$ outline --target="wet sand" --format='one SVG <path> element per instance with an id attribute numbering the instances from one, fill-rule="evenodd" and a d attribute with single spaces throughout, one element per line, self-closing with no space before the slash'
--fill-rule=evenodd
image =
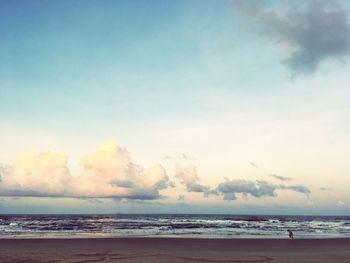
<path id="1" fill-rule="evenodd" d="M 332 263 L 345 262 L 350 262 L 350 239 L 302 239 L 293 241 L 277 239 L 210 239 L 176 238 L 105 238 L 101 239 L 0 239 L 0 263 L 37 263 L 48 262 L 52 263 L 61 262 L 79 263 L 110 262 L 189 262 L 235 263 L 262 262 L 328 262 Z"/>

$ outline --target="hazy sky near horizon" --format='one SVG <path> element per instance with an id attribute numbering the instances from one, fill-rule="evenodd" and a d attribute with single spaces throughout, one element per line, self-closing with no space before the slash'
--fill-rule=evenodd
<path id="1" fill-rule="evenodd" d="M 169 213 L 196 213 L 349 214 L 350 202 L 350 100 L 350 20 L 350 7 L 348 1 L 248 1 L 240 0 L 140 1 L 0 1 L 0 213 L 142 212 Z"/>

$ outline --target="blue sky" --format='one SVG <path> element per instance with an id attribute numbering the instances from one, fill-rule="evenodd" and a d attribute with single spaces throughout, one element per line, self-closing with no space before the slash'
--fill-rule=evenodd
<path id="1" fill-rule="evenodd" d="M 235 25 L 234 18 L 230 11 L 229 2 L 222 1 L 156 2 L 135 1 L 130 3 L 122 1 L 104 1 L 102 5 L 92 1 L 68 3 L 64 1 L 59 3 L 41 2 L 28 3 L 15 1 L 4 5 L 2 17 L 2 64 L 1 71 L 4 85 L 15 87 L 1 90 L 8 99 L 2 107 L 9 118 L 29 119 L 29 122 L 45 121 L 49 115 L 67 122 L 93 114 L 95 119 L 109 117 L 138 121 L 167 116 L 182 117 L 189 107 L 193 115 L 207 113 L 212 109 L 206 109 L 197 97 L 199 93 L 205 93 L 209 88 L 223 92 L 260 93 L 258 85 L 249 79 L 252 71 L 262 75 L 259 82 L 264 81 L 265 73 L 260 73 L 258 61 L 246 61 L 234 50 L 241 39 L 246 38 L 242 53 L 247 49 L 261 57 L 260 51 L 261 45 L 251 42 L 249 34 Z M 243 64 L 250 72 L 238 72 L 232 76 L 232 71 Z M 212 63 L 219 63 L 220 68 L 212 68 Z M 62 107 L 66 109 L 67 114 L 61 112 Z M 170 107 L 177 110 L 161 110 Z"/>
<path id="2" fill-rule="evenodd" d="M 350 198 L 345 185 L 349 183 L 349 108 L 348 97 L 350 40 L 349 7 L 345 1 L 310 1 L 301 5 L 297 2 L 281 1 L 210 1 L 4 1 L 0 3 L 0 158 L 1 170 L 0 195 L 0 212 L 27 212 L 24 203 L 40 212 L 51 211 L 64 212 L 79 206 L 82 212 L 144 211 L 135 204 L 135 199 L 145 203 L 155 212 L 188 212 L 188 207 L 199 207 L 199 212 L 212 212 L 220 206 L 220 212 L 249 213 L 260 209 L 272 213 L 304 212 L 319 213 L 344 213 L 349 210 Z M 293 178 L 287 182 L 279 181 L 270 174 Z M 106 178 L 102 183 L 97 178 Z"/>

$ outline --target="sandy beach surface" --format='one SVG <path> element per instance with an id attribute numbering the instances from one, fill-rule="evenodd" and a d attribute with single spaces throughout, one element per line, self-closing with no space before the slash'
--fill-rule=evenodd
<path id="1" fill-rule="evenodd" d="M 302 239 L 293 241 L 277 239 L 210 239 L 176 238 L 104 238 L 102 239 L 0 239 L 0 262 L 32 263 L 37 262 L 68 262 L 72 263 L 115 262 L 212 262 L 234 263 L 257 262 L 328 262 L 332 263 L 343 262 L 350 262 L 350 239 Z"/>

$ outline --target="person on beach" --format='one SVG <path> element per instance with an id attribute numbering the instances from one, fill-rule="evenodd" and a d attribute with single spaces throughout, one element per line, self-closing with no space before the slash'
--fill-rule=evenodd
<path id="1" fill-rule="evenodd" d="M 290 240 L 294 240 L 294 236 L 292 231 L 289 229 L 287 230 L 289 234 L 289 238 Z"/>

